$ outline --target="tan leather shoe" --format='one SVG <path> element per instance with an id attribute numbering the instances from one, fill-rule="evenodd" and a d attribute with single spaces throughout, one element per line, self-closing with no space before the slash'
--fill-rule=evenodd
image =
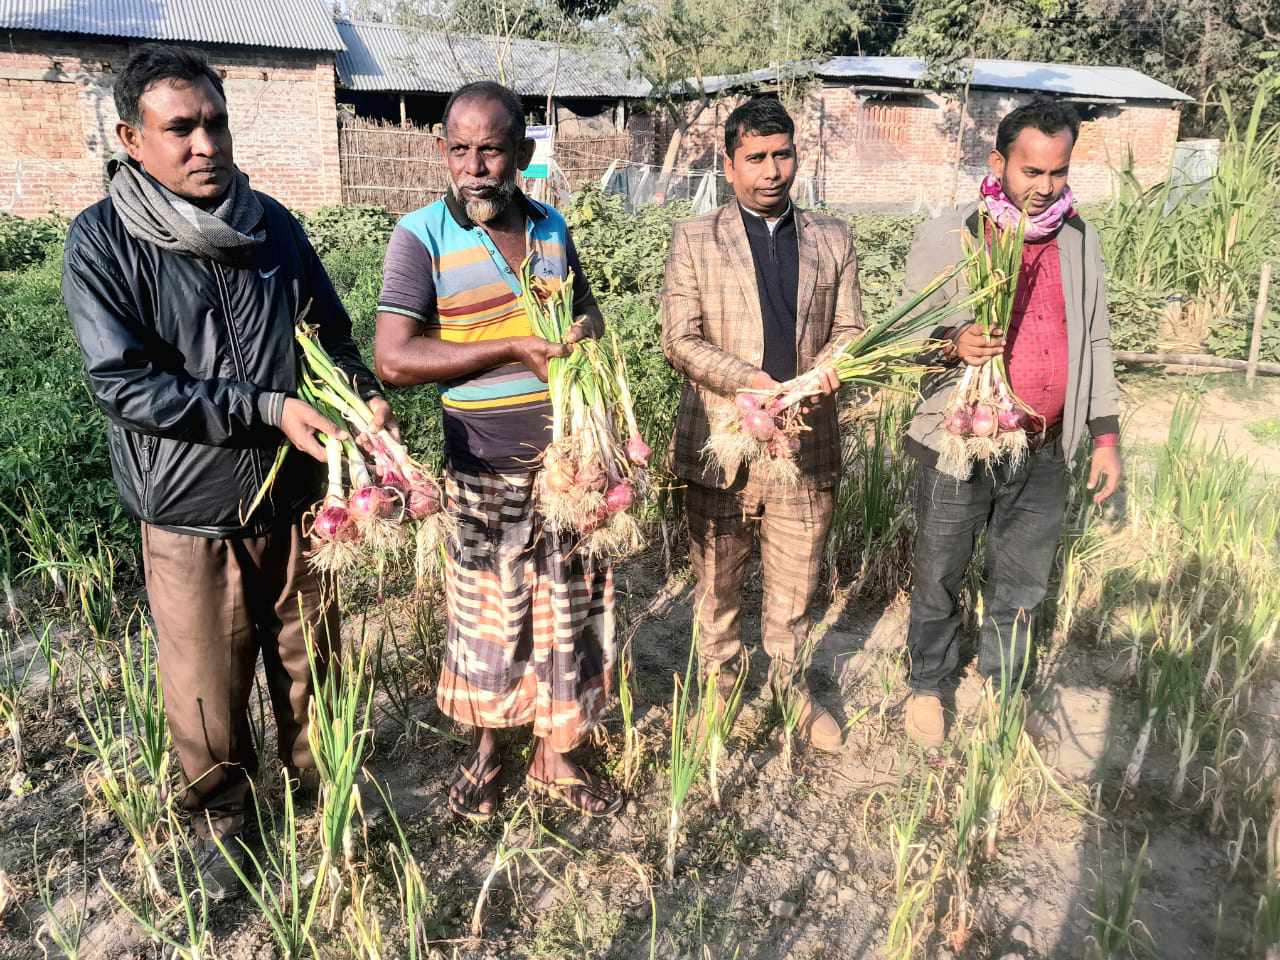
<path id="1" fill-rule="evenodd" d="M 944 716 L 940 699 L 936 694 L 916 693 L 910 697 L 906 707 L 905 726 L 908 736 L 921 747 L 928 749 L 939 749 L 944 743 Z"/>
<path id="2" fill-rule="evenodd" d="M 823 752 L 839 753 L 843 746 L 843 731 L 832 715 L 825 709 L 812 701 L 809 694 L 801 694 L 799 719 L 796 730 L 798 735 L 812 747 Z"/>

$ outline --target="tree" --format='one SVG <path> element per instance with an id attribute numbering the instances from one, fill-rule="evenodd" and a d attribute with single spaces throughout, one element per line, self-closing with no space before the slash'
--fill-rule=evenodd
<path id="1" fill-rule="evenodd" d="M 666 119 L 672 133 L 665 150 L 658 185 L 658 196 L 664 196 L 687 132 L 726 92 L 752 88 L 747 73 L 773 66 L 783 87 L 803 76 L 803 70 L 786 68 L 791 62 L 822 58 L 863 27 L 861 12 L 872 0 L 814 0 L 804 4 L 783 0 L 772 0 L 769 9 L 727 4 L 720 0 L 646 0 L 619 10 L 616 19 L 624 47 L 635 69 L 650 85 L 650 100 Z"/>

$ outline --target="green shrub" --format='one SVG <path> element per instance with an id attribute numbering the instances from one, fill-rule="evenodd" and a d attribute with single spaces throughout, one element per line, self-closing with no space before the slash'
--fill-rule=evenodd
<path id="1" fill-rule="evenodd" d="M 42 262 L 61 244 L 67 231 L 67 223 L 57 217 L 26 219 L 0 212 L 0 271 L 16 270 Z"/>
<path id="2" fill-rule="evenodd" d="M 367 244 L 332 251 L 323 257 L 323 263 L 352 320 L 353 337 L 369 366 L 373 368 L 372 352 L 378 299 L 380 292 L 385 244 Z M 404 439 L 415 455 L 425 460 L 438 464 L 442 453 L 442 440 L 439 423 L 440 413 L 439 391 L 435 386 L 423 386 L 389 392 L 389 397 L 401 426 Z"/>
<path id="3" fill-rule="evenodd" d="M 854 225 L 864 312 L 868 318 L 877 318 L 887 312 L 902 296 L 906 262 L 916 227 L 924 218 L 917 216 L 855 215 L 847 218 Z"/>
<path id="4" fill-rule="evenodd" d="M 313 246 L 322 257 L 336 250 L 374 245 L 385 245 L 396 222 L 396 218 L 376 205 L 333 205 L 319 208 L 313 212 L 302 216 L 301 220 Z"/>
<path id="5" fill-rule="evenodd" d="M 93 403 L 85 382 L 81 358 L 59 290 L 60 262 L 52 257 L 40 265 L 19 273 L 0 274 L 0 488 L 8 492 L 7 504 L 18 512 L 23 508 L 15 493 L 19 491 L 41 506 L 56 530 L 79 533 L 87 547 L 95 524 L 119 561 L 131 567 L 136 554 L 137 528 L 118 504 L 108 461 L 105 418 Z M 16 536 L 9 537 L 9 550 L 23 552 Z M 12 528 L 12 518 L 2 517 L 0 527 Z"/>
<path id="6" fill-rule="evenodd" d="M 565 213 L 580 259 L 597 298 L 602 299 L 617 295 L 644 294 L 655 296 L 660 292 L 674 221 L 692 215 L 687 203 L 675 203 L 665 206 L 645 206 L 631 211 L 621 196 L 605 194 L 593 185 L 579 192 Z"/>

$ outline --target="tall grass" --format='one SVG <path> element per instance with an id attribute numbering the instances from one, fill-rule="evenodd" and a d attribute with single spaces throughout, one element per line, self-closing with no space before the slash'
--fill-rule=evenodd
<path id="1" fill-rule="evenodd" d="M 1280 193 L 1280 125 L 1266 125 L 1262 118 L 1280 87 L 1274 79 L 1260 84 L 1253 102 L 1243 113 L 1222 90 L 1219 101 L 1227 129 L 1221 141 L 1217 170 L 1200 195 L 1187 191 L 1175 195 L 1170 180 L 1145 190 L 1132 173 L 1132 159 L 1118 174 L 1112 200 L 1095 220 L 1102 235 L 1108 266 L 1108 285 L 1127 292 L 1154 291 L 1159 297 L 1179 295 L 1187 302 L 1182 312 L 1188 339 L 1199 341 L 1211 336 L 1214 345 L 1246 343 L 1250 307 L 1261 263 L 1275 251 L 1274 227 Z M 1126 317 L 1117 321 L 1118 337 L 1125 340 Z M 1133 347 L 1151 349 L 1155 343 L 1125 343 Z"/>

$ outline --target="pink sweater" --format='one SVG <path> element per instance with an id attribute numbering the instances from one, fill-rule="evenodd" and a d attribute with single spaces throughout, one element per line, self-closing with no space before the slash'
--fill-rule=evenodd
<path id="1" fill-rule="evenodd" d="M 1045 428 L 1061 422 L 1065 403 L 1068 367 L 1068 339 L 1058 243 L 1055 237 L 1040 243 L 1027 242 L 1023 248 L 1021 272 L 1005 348 L 1005 360 L 1011 385 L 1017 396 L 1045 419 Z M 1038 432 L 1041 425 L 1037 422 L 1032 432 Z"/>

